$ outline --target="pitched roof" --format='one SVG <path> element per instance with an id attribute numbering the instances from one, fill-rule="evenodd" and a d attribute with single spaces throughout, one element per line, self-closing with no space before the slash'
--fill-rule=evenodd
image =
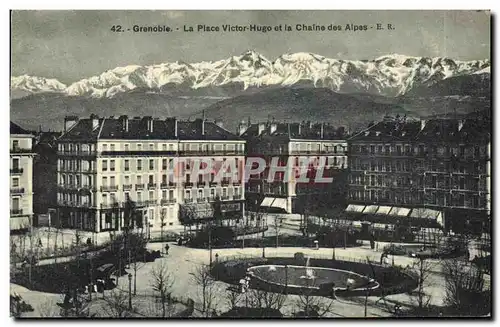
<path id="1" fill-rule="evenodd" d="M 11 121 L 10 124 L 10 134 L 31 134 L 31 133 Z"/>
<path id="2" fill-rule="evenodd" d="M 177 137 L 175 134 L 176 119 L 172 118 L 168 118 L 164 120 L 156 119 L 149 117 L 137 117 L 128 119 L 128 129 L 124 129 L 124 121 L 120 118 L 100 118 L 98 127 L 92 129 L 92 119 L 82 119 L 77 122 L 76 125 L 63 135 L 59 140 L 85 140 L 94 141 L 98 139 L 121 139 L 138 140 L 138 139 L 151 140 L 241 140 L 241 138 L 219 126 L 213 122 L 204 121 L 204 135 L 202 131 L 203 120 L 199 119 L 192 121 L 183 121 L 177 120 Z M 148 128 L 150 122 L 153 126 L 152 131 Z"/>
<path id="3" fill-rule="evenodd" d="M 282 136 L 291 139 L 311 139 L 318 140 L 322 139 L 329 140 L 337 140 L 346 139 L 345 130 L 343 127 L 336 128 L 330 124 L 326 124 L 305 122 L 300 123 L 296 122 L 289 123 L 277 122 L 278 123 L 269 122 L 263 123 L 251 124 L 248 129 L 241 135 L 246 138 L 253 137 L 275 137 Z M 259 135 L 259 125 L 263 127 L 261 132 Z M 273 124 L 277 128 L 270 128 Z"/>

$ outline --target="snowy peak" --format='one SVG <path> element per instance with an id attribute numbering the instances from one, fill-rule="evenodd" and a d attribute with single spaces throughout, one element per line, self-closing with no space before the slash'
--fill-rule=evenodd
<path id="1" fill-rule="evenodd" d="M 27 75 L 23 75 L 15 77 L 11 77 L 11 90 L 15 90 L 24 91 L 32 93 L 49 92 L 64 92 L 67 86 L 56 79 L 49 79 L 41 77 Z"/>
<path id="2" fill-rule="evenodd" d="M 281 86 L 286 87 L 307 83 L 315 87 L 325 87 L 335 91 L 345 93 L 358 92 L 378 94 L 389 96 L 402 95 L 417 87 L 432 85 L 447 78 L 473 74 L 489 73 L 490 60 L 460 61 L 444 57 L 429 58 L 392 54 L 382 56 L 372 60 L 343 60 L 327 58 L 317 54 L 304 52 L 284 54 L 272 61 L 252 49 L 241 54 L 217 61 L 207 61 L 195 63 L 175 62 L 146 66 L 132 65 L 114 68 L 99 75 L 80 80 L 67 87 L 56 80 L 25 76 L 13 77 L 11 81 L 11 89 L 21 89 L 30 93 L 45 92 L 64 92 L 67 96 L 113 97 L 118 94 L 136 89 L 148 89 L 160 93 L 168 84 L 186 88 L 186 90 L 233 85 L 246 89 L 252 87 Z"/>

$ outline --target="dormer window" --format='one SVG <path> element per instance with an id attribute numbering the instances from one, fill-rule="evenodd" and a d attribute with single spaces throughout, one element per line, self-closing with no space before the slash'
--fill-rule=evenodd
<path id="1" fill-rule="evenodd" d="M 376 134 L 376 136 L 380 136 L 381 132 L 379 131 L 377 131 Z"/>

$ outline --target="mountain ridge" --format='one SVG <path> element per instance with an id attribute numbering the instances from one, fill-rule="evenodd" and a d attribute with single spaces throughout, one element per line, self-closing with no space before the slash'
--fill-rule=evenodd
<path id="1" fill-rule="evenodd" d="M 66 85 L 54 79 L 26 75 L 11 77 L 11 98 L 21 97 L 27 94 L 50 93 L 59 93 L 66 96 L 81 96 L 93 98 L 112 98 L 120 94 L 139 89 L 143 89 L 161 93 L 173 87 L 186 92 L 201 92 L 205 89 L 212 89 L 237 86 L 242 91 L 252 88 L 264 89 L 270 87 L 292 87 L 298 85 L 319 88 L 327 88 L 339 93 L 366 93 L 393 96 L 403 95 L 415 88 L 432 85 L 447 78 L 475 74 L 489 74 L 489 68 L 491 64 L 489 59 L 466 61 L 455 60 L 445 57 L 418 57 L 396 54 L 385 55 L 371 60 L 348 60 L 328 58 L 314 53 L 302 52 L 281 55 L 272 61 L 259 53 L 249 49 L 241 55 L 215 61 L 204 61 L 196 63 L 187 63 L 180 61 L 151 65 L 129 65 L 108 70 L 99 75 L 94 76 Z"/>

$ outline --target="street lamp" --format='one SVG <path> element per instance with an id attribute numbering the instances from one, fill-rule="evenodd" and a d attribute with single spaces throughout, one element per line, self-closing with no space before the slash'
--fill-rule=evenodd
<path id="1" fill-rule="evenodd" d="M 131 290 L 132 280 L 132 274 L 129 273 L 128 275 L 129 285 L 129 310 L 132 310 L 132 294 Z"/>

